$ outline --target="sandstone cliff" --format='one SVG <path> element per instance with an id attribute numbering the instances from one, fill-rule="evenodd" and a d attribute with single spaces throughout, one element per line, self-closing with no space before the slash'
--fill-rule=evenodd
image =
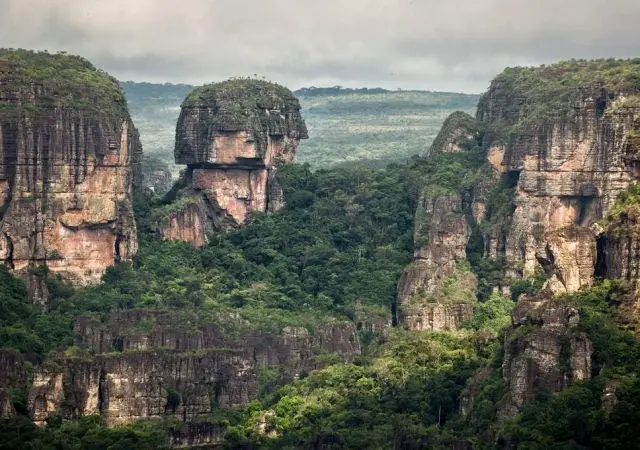
<path id="1" fill-rule="evenodd" d="M 552 292 L 548 291 L 534 298 L 521 299 L 512 314 L 513 328 L 506 334 L 502 370 L 502 375 L 507 382 L 508 392 L 504 399 L 498 417 L 505 418 L 515 415 L 523 405 L 531 401 L 543 390 L 558 392 L 573 382 L 591 378 L 591 357 L 593 350 L 591 342 L 585 333 L 576 331 L 580 320 L 579 306 L 553 298 Z"/>
<path id="2" fill-rule="evenodd" d="M 141 418 L 153 418 L 169 415 L 188 423 L 189 427 L 215 419 L 215 409 L 244 406 L 257 397 L 260 387 L 259 380 L 270 374 L 278 375 L 269 382 L 290 380 L 324 365 L 322 355 L 337 354 L 342 360 L 350 360 L 360 354 L 360 344 L 354 324 L 343 322 L 327 322 L 313 332 L 301 327 L 286 327 L 278 333 L 250 331 L 238 317 L 226 316 L 214 321 L 192 317 L 181 320 L 178 313 L 151 311 L 131 311 L 124 313 L 113 313 L 105 323 L 86 317 L 77 318 L 75 328 L 78 338 L 78 347 L 39 368 L 35 373 L 29 396 L 29 407 L 35 422 L 40 424 L 54 411 L 72 419 L 85 414 L 101 414 L 109 425 L 126 424 Z M 219 439 L 222 434 L 187 432 L 181 439 Z"/>
<path id="3" fill-rule="evenodd" d="M 308 136 L 298 101 L 291 91 L 276 84 L 255 80 L 231 80 L 197 88 L 185 99 L 177 125 L 175 155 L 176 163 L 188 165 L 178 197 L 200 197 L 197 215 L 191 206 L 189 211 L 173 211 L 173 215 L 159 223 L 160 234 L 169 239 L 186 240 L 198 246 L 207 240 L 205 232 L 235 227 L 245 222 L 251 212 L 275 211 L 283 206 L 282 193 L 273 175 L 277 163 L 287 163 L 292 161 L 300 140 Z M 196 222 L 205 226 L 196 230 L 183 229 Z"/>
<path id="4" fill-rule="evenodd" d="M 140 180 L 137 165 L 141 155 L 141 148 L 136 130 L 128 114 L 125 100 L 116 80 L 99 71 L 84 59 L 63 55 L 1 50 L 0 55 L 0 260 L 20 274 L 35 276 L 30 269 L 43 265 L 78 285 L 98 282 L 105 269 L 119 260 L 129 260 L 137 251 L 136 230 L 132 205 L 132 184 Z M 36 280 L 29 283 L 36 297 L 47 297 Z"/>
<path id="5" fill-rule="evenodd" d="M 480 101 L 477 117 L 483 126 L 486 161 L 483 180 L 474 187 L 471 213 L 482 235 L 485 257 L 496 260 L 505 258 L 507 279 L 531 278 L 542 274 L 547 280 L 542 293 L 536 296 L 521 296 L 514 311 L 512 327 L 506 332 L 501 375 L 507 384 L 499 413 L 500 418 L 511 417 L 543 390 L 558 392 L 574 381 L 590 378 L 592 345 L 586 335 L 578 331 L 580 305 L 568 303 L 554 294 L 573 292 L 591 286 L 595 278 L 621 278 L 636 283 L 636 218 L 634 193 L 628 194 L 629 202 L 614 206 L 617 199 L 638 177 L 638 117 L 640 113 L 638 64 L 621 61 L 571 61 L 543 67 L 508 69 L 495 79 Z M 469 410 L 469 399 L 465 398 L 464 409 Z"/>
<path id="6" fill-rule="evenodd" d="M 494 170 L 510 180 L 515 190 L 512 200 L 515 206 L 508 229 L 502 234 L 496 229 L 488 230 L 484 240 L 491 243 L 487 256 L 495 257 L 498 252 L 506 257 L 512 276 L 529 278 L 542 269 L 551 280 L 550 285 L 555 292 L 570 292 L 592 284 L 595 261 L 595 234 L 589 231 L 593 224 L 603 218 L 612 206 L 618 194 L 627 188 L 637 174 L 637 161 L 630 155 L 629 142 L 635 126 L 634 119 L 640 111 L 640 86 L 630 78 L 621 78 L 615 75 L 624 63 L 619 61 L 603 62 L 574 61 L 534 69 L 524 68 L 509 69 L 495 79 L 479 103 L 478 118 L 488 130 L 485 139 L 488 163 Z M 478 214 L 479 221 L 487 219 L 486 214 Z"/>

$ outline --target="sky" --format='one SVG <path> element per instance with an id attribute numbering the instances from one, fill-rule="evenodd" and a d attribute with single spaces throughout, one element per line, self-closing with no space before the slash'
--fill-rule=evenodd
<path id="1" fill-rule="evenodd" d="M 476 93 L 484 91 L 493 77 L 507 66 L 541 64 L 569 58 L 626 57 L 640 56 L 640 0 L 0 0 L 0 46 L 66 52 L 83 56 L 121 80 L 199 84 L 240 76 L 264 77 L 295 89 L 306 86 L 382 87 L 390 89 L 420 89 Z"/>

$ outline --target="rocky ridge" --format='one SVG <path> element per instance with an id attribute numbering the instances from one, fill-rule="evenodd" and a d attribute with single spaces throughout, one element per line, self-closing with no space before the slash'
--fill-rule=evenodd
<path id="1" fill-rule="evenodd" d="M 484 250 L 484 258 L 504 263 L 505 285 L 494 286 L 494 292 L 509 293 L 509 280 L 546 278 L 541 295 L 521 296 L 514 312 L 512 328 L 507 333 L 501 373 L 507 387 L 499 414 L 501 418 L 512 417 L 542 389 L 558 392 L 574 381 L 590 378 L 592 345 L 586 335 L 576 331 L 579 321 L 579 306 L 565 304 L 553 296 L 591 287 L 596 278 L 623 278 L 637 286 L 636 241 L 636 212 L 633 200 L 625 207 L 614 206 L 619 195 L 638 179 L 640 87 L 633 75 L 639 69 L 637 61 L 569 61 L 550 66 L 508 69 L 495 79 L 479 103 L 476 124 L 464 117 L 452 117 L 447 122 L 428 157 L 461 149 L 455 144 L 478 132 L 486 160 L 470 190 L 448 197 L 422 198 L 416 214 L 415 260 L 405 271 L 398 288 L 397 306 L 399 321 L 410 329 L 455 329 L 456 317 L 471 317 L 472 300 L 464 316 L 459 310 L 442 312 L 435 328 L 432 320 L 415 319 L 421 316 L 434 317 L 430 310 L 441 309 L 455 296 L 450 292 L 437 299 L 432 294 L 434 287 L 441 285 L 443 275 L 448 277 L 464 258 L 470 236 L 476 234 Z M 411 311 L 409 299 L 421 293 L 430 294 L 431 306 L 427 302 Z M 463 410 L 468 411 L 473 400 L 466 396 Z M 482 380 L 476 380 L 470 391 L 477 391 Z"/>
<path id="2" fill-rule="evenodd" d="M 76 319 L 75 328 L 78 339 L 77 346 L 35 370 L 29 396 L 29 408 L 36 423 L 41 425 L 53 412 L 70 419 L 89 414 L 100 414 L 110 426 L 127 424 L 137 419 L 169 416 L 177 418 L 187 427 L 215 424 L 215 408 L 241 407 L 258 397 L 261 374 L 273 373 L 278 375 L 272 382 L 281 382 L 295 378 L 324 365 L 322 355 L 335 354 L 347 362 L 362 352 L 354 324 L 343 322 L 328 322 L 312 332 L 303 327 L 286 327 L 280 332 L 258 332 L 244 327 L 241 319 L 231 316 L 209 321 L 191 317 L 180 323 L 174 315 L 158 311 L 133 311 L 112 314 L 106 323 L 87 317 Z M 208 432 L 198 437 L 209 436 Z"/>

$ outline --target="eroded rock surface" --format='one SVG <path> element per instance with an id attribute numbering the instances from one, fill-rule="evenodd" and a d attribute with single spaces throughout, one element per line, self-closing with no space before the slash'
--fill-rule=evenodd
<path id="1" fill-rule="evenodd" d="M 573 382 L 591 378 L 591 357 L 593 350 L 591 342 L 585 333 L 576 330 L 580 319 L 578 307 L 555 297 L 548 291 L 536 297 L 520 299 L 512 315 L 513 327 L 505 337 L 504 356 L 502 366 L 502 374 L 507 383 L 508 390 L 499 413 L 501 418 L 513 417 L 526 404 L 531 401 L 543 390 L 557 393 Z"/>
<path id="2" fill-rule="evenodd" d="M 132 203 L 132 185 L 138 178 L 137 163 L 141 155 L 141 148 L 136 130 L 128 114 L 125 100 L 116 80 L 98 71 L 86 61 L 76 57 L 1 50 L 0 57 L 14 58 L 0 75 L 0 219 L 0 260 L 20 274 L 33 274 L 29 269 L 44 265 L 77 285 L 96 283 L 107 268 L 119 260 L 129 260 L 138 250 Z M 40 73 L 51 66 L 64 68 L 69 75 L 44 77 Z M 40 293 L 35 297 L 46 297 L 46 293 Z M 28 286 L 40 284 L 29 281 Z"/>
<path id="3" fill-rule="evenodd" d="M 202 198 L 199 207 L 208 232 L 236 227 L 244 223 L 251 212 L 275 211 L 283 206 L 282 192 L 274 177 L 276 164 L 291 162 L 301 139 L 307 138 L 306 126 L 300 114 L 300 104 L 291 91 L 278 85 L 256 80 L 230 80 L 225 82 L 203 86 L 193 91 L 184 102 L 177 128 L 175 154 L 176 163 L 188 165 L 180 196 L 198 196 Z M 165 231 L 166 224 L 160 223 L 160 232 L 166 238 L 186 240 L 199 246 L 201 234 L 189 231 Z M 197 234 L 199 240 L 190 239 Z"/>
<path id="4" fill-rule="evenodd" d="M 590 228 L 607 214 L 619 193 L 625 190 L 638 174 L 637 150 L 633 140 L 637 117 L 640 112 L 640 85 L 609 86 L 607 82 L 588 83 L 567 91 L 567 95 L 548 105 L 549 98 L 541 100 L 535 97 L 545 83 L 554 83 L 563 69 L 525 69 L 539 74 L 529 80 L 524 74 L 520 85 L 515 85 L 509 71 L 497 77 L 479 103 L 478 118 L 488 130 L 485 137 L 488 165 L 511 181 L 516 190 L 513 199 L 515 210 L 506 234 L 502 229 L 488 229 L 485 238 L 489 257 L 505 255 L 514 276 L 532 277 L 548 262 L 554 266 L 551 271 L 556 277 L 553 287 L 556 292 L 570 292 L 591 285 L 595 235 L 590 238 L 584 230 Z M 486 208 L 484 196 L 479 195 L 477 208 L 479 220 Z M 586 65 L 579 70 L 589 70 L 588 63 L 574 63 Z"/>
<path id="5" fill-rule="evenodd" d="M 125 424 L 141 418 L 159 417 L 168 414 L 187 422 L 192 426 L 207 419 L 216 407 L 244 407 L 258 396 L 260 372 L 278 369 L 284 380 L 290 380 L 324 364 L 320 355 L 335 354 L 348 361 L 360 354 L 360 345 L 355 325 L 345 322 L 329 322 L 312 332 L 302 327 L 287 327 L 279 333 L 258 332 L 243 328 L 242 321 L 236 317 L 224 317 L 217 323 L 191 319 L 181 324 L 175 316 L 167 312 L 134 311 L 112 315 L 107 324 L 88 318 L 79 318 L 75 325 L 80 348 L 75 354 L 60 358 L 53 364 L 43 366 L 36 372 L 28 400 L 35 422 L 41 424 L 54 411 L 72 419 L 83 414 L 101 414 L 109 425 Z M 179 394 L 181 400 L 173 403 L 168 399 L 170 389 Z M 197 435 L 187 431 L 185 437 L 209 438 L 207 433 Z M 230 329 L 231 323 L 239 326 L 235 331 Z M 212 432 L 211 439 L 216 439 L 216 434 Z"/>
<path id="6" fill-rule="evenodd" d="M 397 312 L 398 322 L 412 330 L 427 330 L 440 331 L 457 329 L 463 323 L 471 319 L 477 284 L 476 277 L 466 265 L 466 247 L 470 233 L 460 196 L 455 194 L 438 196 L 433 196 L 426 193 L 421 197 L 416 214 L 414 240 L 416 247 L 414 254 L 414 262 L 406 268 L 398 284 L 397 303 Z"/>

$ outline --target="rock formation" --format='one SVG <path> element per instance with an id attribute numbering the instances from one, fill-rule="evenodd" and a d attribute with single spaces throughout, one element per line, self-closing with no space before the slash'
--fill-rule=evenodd
<path id="1" fill-rule="evenodd" d="M 455 153 L 461 151 L 464 144 L 474 139 L 478 132 L 478 124 L 475 118 L 464 112 L 458 111 L 453 113 L 445 120 L 440 131 L 434 140 L 427 154 L 430 158 L 441 153 Z"/>
<path id="2" fill-rule="evenodd" d="M 515 207 L 508 230 L 502 234 L 496 230 L 489 230 L 485 237 L 487 256 L 494 257 L 503 252 L 511 269 L 511 276 L 529 278 L 542 268 L 552 280 L 550 286 L 557 292 L 569 292 L 591 285 L 596 254 L 594 233 L 588 232 L 592 225 L 604 217 L 620 192 L 626 189 L 638 174 L 636 155 L 629 149 L 635 118 L 640 112 L 640 85 L 609 80 L 600 66 L 603 62 L 585 62 L 577 61 L 539 68 L 509 69 L 495 79 L 479 103 L 478 118 L 487 130 L 485 141 L 488 163 L 498 175 L 510 179 L 515 191 L 513 200 Z M 487 207 L 482 195 L 478 195 L 478 221 L 485 220 L 487 214 L 479 214 Z M 567 83 L 578 72 L 586 81 Z M 558 84 L 564 76 L 566 84 Z"/>
<path id="3" fill-rule="evenodd" d="M 245 222 L 251 212 L 274 211 L 282 207 L 282 191 L 274 178 L 275 164 L 291 162 L 300 140 L 308 136 L 298 100 L 290 90 L 275 84 L 256 80 L 230 80 L 197 88 L 183 102 L 176 133 L 175 159 L 177 164 L 187 164 L 187 169 L 180 183 L 181 188 L 178 197 L 200 198 L 199 202 L 191 202 L 188 211 L 177 210 L 159 222 L 159 233 L 166 238 L 190 241 L 197 247 L 207 240 L 205 232 L 235 227 Z M 195 231 L 181 228 L 190 224 L 205 225 Z M 198 213 L 194 212 L 193 205 L 197 205 Z"/>
<path id="4" fill-rule="evenodd" d="M 438 331 L 455 330 L 463 323 L 471 319 L 477 283 L 476 277 L 466 265 L 466 248 L 470 232 L 460 196 L 455 194 L 433 195 L 427 192 L 422 194 L 416 214 L 414 237 L 416 248 L 414 255 L 414 262 L 406 268 L 398 284 L 397 303 L 397 317 L 399 323 L 412 330 L 427 330 Z"/>
<path id="5" fill-rule="evenodd" d="M 548 291 L 537 297 L 521 299 L 513 313 L 513 329 L 506 335 L 504 355 L 502 366 L 502 374 L 507 382 L 508 392 L 504 400 L 499 414 L 503 418 L 514 416 L 523 405 L 531 401 L 543 389 L 557 393 L 572 382 L 591 378 L 591 355 L 593 351 L 591 342 L 585 333 L 576 331 L 580 319 L 579 305 L 574 305 L 552 297 L 552 293 Z"/>
<path id="6" fill-rule="evenodd" d="M 105 269 L 119 260 L 129 260 L 137 251 L 136 229 L 132 207 L 132 184 L 138 180 L 137 163 L 141 155 L 141 148 L 136 130 L 128 114 L 125 100 L 116 80 L 97 70 L 83 58 L 62 55 L 0 50 L 0 260 L 20 274 L 26 274 L 33 279 L 35 267 L 43 265 L 78 285 L 98 282 Z M 37 279 L 28 283 L 36 297 L 47 297 Z"/>
<path id="7" fill-rule="evenodd" d="M 501 374 L 507 384 L 507 392 L 501 403 L 500 418 L 512 417 L 542 390 L 558 392 L 574 381 L 591 378 L 592 345 L 585 333 L 579 332 L 580 306 L 553 296 L 591 286 L 595 278 L 623 278 L 633 283 L 637 282 L 637 232 L 634 193 L 628 193 L 622 205 L 616 204 L 616 198 L 638 179 L 640 157 L 640 85 L 633 76 L 620 79 L 610 75 L 618 69 L 629 69 L 629 61 L 572 61 L 550 66 L 508 69 L 495 79 L 480 101 L 477 117 L 483 130 L 486 159 L 483 178 L 474 188 L 470 214 L 482 232 L 486 258 L 506 258 L 507 277 L 527 279 L 542 273 L 548 281 L 538 296 L 521 296 L 513 313 L 513 324 L 506 334 Z M 472 399 L 466 397 L 463 408 L 468 411 Z M 629 306 L 626 298 L 620 308 Z"/>
<path id="8" fill-rule="evenodd" d="M 126 424 L 141 418 L 151 418 L 169 415 L 184 421 L 188 428 L 206 421 L 217 407 L 234 407 L 245 406 L 258 395 L 260 372 L 278 368 L 284 380 L 289 380 L 323 365 L 322 359 L 316 357 L 323 354 L 337 354 L 346 361 L 360 355 L 360 345 L 355 325 L 344 322 L 328 322 L 312 333 L 302 327 L 286 327 L 279 333 L 257 332 L 244 327 L 242 319 L 233 316 L 221 317 L 218 322 L 201 320 L 194 317 L 180 324 L 174 313 L 153 311 L 131 311 L 112 315 L 106 323 L 85 317 L 78 318 L 75 326 L 80 346 L 50 364 L 45 364 L 36 371 L 29 396 L 29 406 L 36 423 L 42 423 L 54 411 L 70 419 L 85 414 L 101 414 L 109 425 Z M 183 430 L 175 439 L 212 439 L 222 437 L 210 430 L 203 434 Z"/>
<path id="9" fill-rule="evenodd" d="M 12 418 L 16 415 L 16 411 L 13 405 L 12 399 L 10 394 L 12 389 L 21 388 L 25 387 L 27 380 L 27 374 L 25 368 L 25 363 L 24 356 L 16 351 L 5 349 L 0 349 L 0 420 Z"/>

